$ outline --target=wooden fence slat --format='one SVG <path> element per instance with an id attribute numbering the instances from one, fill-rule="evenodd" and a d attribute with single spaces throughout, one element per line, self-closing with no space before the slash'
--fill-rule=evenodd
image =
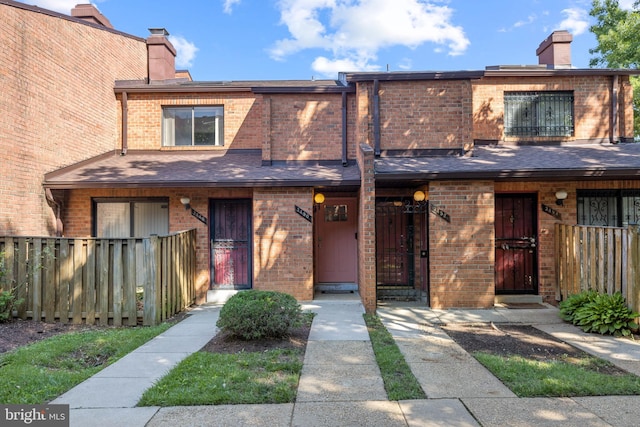
<path id="1" fill-rule="evenodd" d="M 122 312 L 124 272 L 123 259 L 123 244 L 122 240 L 115 240 L 113 246 L 113 255 L 112 260 L 113 264 L 112 268 L 113 274 L 112 284 L 113 296 L 113 301 L 112 305 L 113 311 L 112 321 L 114 326 L 122 326 Z"/>
<path id="2" fill-rule="evenodd" d="M 96 320 L 96 294 L 98 279 L 97 281 L 96 262 L 96 242 L 93 238 L 86 241 L 86 258 L 85 267 L 83 275 L 85 286 L 84 302 L 86 315 L 85 322 L 91 325 L 95 324 Z"/>
<path id="3" fill-rule="evenodd" d="M 73 274 L 72 259 L 69 252 L 69 241 L 65 239 L 60 241 L 60 265 L 61 267 L 59 273 L 59 297 L 56 302 L 56 313 L 57 311 L 60 323 L 67 323 L 69 320 L 69 290 L 71 279 Z"/>
<path id="4" fill-rule="evenodd" d="M 16 283 L 16 293 L 17 299 L 23 302 L 17 306 L 18 317 L 22 319 L 26 319 L 27 303 L 27 294 L 29 285 L 29 281 L 27 276 L 28 252 L 28 243 L 27 239 L 20 239 L 18 242 L 18 247 L 16 255 L 17 265 L 17 278 L 21 278 Z"/>
<path id="5" fill-rule="evenodd" d="M 597 285 L 594 289 L 600 292 L 605 292 L 605 262 L 606 258 L 605 256 L 606 250 L 605 246 L 606 242 L 605 235 L 605 230 L 601 227 L 597 230 L 598 242 L 597 260 L 598 268 L 598 280 Z"/>
<path id="6" fill-rule="evenodd" d="M 85 292 L 83 288 L 83 266 L 85 258 L 83 252 L 83 241 L 79 239 L 72 240 L 73 246 L 73 267 L 72 292 L 71 300 L 72 304 L 72 315 L 73 323 L 77 324 L 82 323 L 84 307 L 83 304 L 83 296 Z"/>
<path id="7" fill-rule="evenodd" d="M 136 258 L 136 239 L 128 239 L 125 254 L 124 252 L 125 268 L 124 290 L 125 312 L 127 318 L 127 325 L 132 326 L 137 325 L 137 303 Z"/>
<path id="8" fill-rule="evenodd" d="M 96 308 L 98 319 L 100 325 L 108 325 L 109 316 L 108 312 L 109 294 L 109 282 L 110 250 L 109 239 L 100 239 L 98 243 L 99 247 L 97 252 L 98 256 L 96 262 L 99 267 L 98 278 L 98 286 L 96 296 Z"/>
<path id="9" fill-rule="evenodd" d="M 35 320 L 40 321 L 42 317 L 42 273 L 43 267 L 42 242 L 42 238 L 34 238 L 32 248 L 32 257 L 33 261 L 32 265 L 31 280 L 32 285 L 31 290 L 31 304 L 32 318 Z"/>
<path id="10" fill-rule="evenodd" d="M 56 250 L 56 242 L 52 239 L 48 239 L 45 246 L 46 250 L 44 263 L 45 267 L 44 284 L 43 306 L 45 313 L 45 321 L 50 323 L 55 321 L 56 297 L 56 290 L 58 286 L 57 262 L 59 257 L 59 251 Z"/>

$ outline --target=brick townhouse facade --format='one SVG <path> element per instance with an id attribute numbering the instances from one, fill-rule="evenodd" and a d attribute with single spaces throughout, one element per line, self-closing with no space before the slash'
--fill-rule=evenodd
<path id="1" fill-rule="evenodd" d="M 556 31 L 538 47 L 539 64 L 530 66 L 496 66 L 477 71 L 342 73 L 339 80 L 198 82 L 174 71 L 175 50 L 160 28 L 142 43 L 148 55 L 149 74 L 141 77 L 134 69 L 105 83 L 113 102 L 108 120 L 96 118 L 94 124 L 108 136 L 108 143 L 78 158 L 61 155 L 60 163 L 35 172 L 37 182 L 61 208 L 59 218 L 66 236 L 128 237 L 197 229 L 197 302 L 215 299 L 238 290 L 253 288 L 286 291 L 300 300 L 312 300 L 316 292 L 358 291 L 368 312 L 384 298 L 414 299 L 435 308 L 467 307 L 488 308 L 503 295 L 529 295 L 551 303 L 555 300 L 554 223 L 628 226 L 640 220 L 640 145 L 633 143 L 632 89 L 628 78 L 639 73 L 633 70 L 579 69 L 570 68 L 570 33 Z M 78 132 L 60 145 L 60 153 L 85 139 Z"/>

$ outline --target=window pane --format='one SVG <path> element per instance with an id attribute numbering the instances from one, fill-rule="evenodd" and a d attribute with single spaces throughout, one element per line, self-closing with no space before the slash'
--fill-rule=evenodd
<path id="1" fill-rule="evenodd" d="M 219 142 L 222 140 L 220 132 L 221 115 L 222 109 L 218 107 L 208 107 L 206 108 L 195 108 L 194 115 L 194 145 L 223 145 Z"/>
<path id="2" fill-rule="evenodd" d="M 169 233 L 168 214 L 168 204 L 164 202 L 160 203 L 156 202 L 136 202 L 134 205 L 134 237 L 148 237 L 151 235 L 166 235 Z"/>
<path id="3" fill-rule="evenodd" d="M 574 131 L 573 118 L 573 92 L 505 92 L 504 96 L 505 108 L 504 114 L 505 136 L 572 136 Z"/>
<path id="4" fill-rule="evenodd" d="M 123 238 L 130 237 L 130 203 L 98 203 L 96 206 L 96 237 L 119 238 Z"/>

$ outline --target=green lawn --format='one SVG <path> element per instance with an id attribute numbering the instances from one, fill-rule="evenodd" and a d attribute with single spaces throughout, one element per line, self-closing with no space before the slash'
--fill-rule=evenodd
<path id="1" fill-rule="evenodd" d="M 171 324 L 166 323 L 155 327 L 111 328 L 61 334 L 0 355 L 0 402 L 7 404 L 43 404 L 52 400 L 132 351 L 152 338 L 169 328 Z"/>

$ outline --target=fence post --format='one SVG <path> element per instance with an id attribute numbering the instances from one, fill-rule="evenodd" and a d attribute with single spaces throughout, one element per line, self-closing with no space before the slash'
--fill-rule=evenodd
<path id="1" fill-rule="evenodd" d="M 161 298 L 161 275 L 159 271 L 159 259 L 160 255 L 159 240 L 158 236 L 150 236 L 152 237 L 143 239 L 144 253 L 143 258 L 144 258 L 146 277 L 144 288 L 144 306 L 143 325 L 153 326 L 159 323 Z"/>

